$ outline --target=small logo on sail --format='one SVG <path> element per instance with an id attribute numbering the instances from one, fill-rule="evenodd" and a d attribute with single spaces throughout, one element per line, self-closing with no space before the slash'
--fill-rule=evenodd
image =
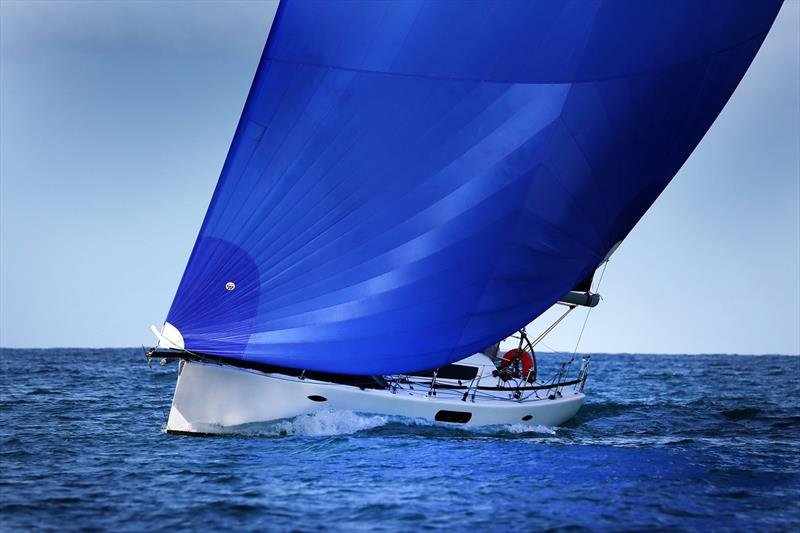
<path id="1" fill-rule="evenodd" d="M 235 288 L 236 287 L 234 282 L 230 281 L 226 283 L 225 287 L 227 291 L 233 291 Z"/>

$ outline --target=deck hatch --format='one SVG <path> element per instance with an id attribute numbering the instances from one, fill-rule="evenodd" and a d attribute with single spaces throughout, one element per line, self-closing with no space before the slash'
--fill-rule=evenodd
<path id="1" fill-rule="evenodd" d="M 478 371 L 478 367 L 469 365 L 452 364 L 436 369 L 437 379 L 472 380 L 477 376 Z M 433 377 L 434 373 L 434 370 L 426 370 L 428 371 L 415 372 L 409 375 L 420 377 Z"/>

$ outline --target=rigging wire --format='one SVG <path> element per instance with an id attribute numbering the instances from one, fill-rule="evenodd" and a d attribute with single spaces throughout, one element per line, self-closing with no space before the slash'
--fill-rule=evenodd
<path id="1" fill-rule="evenodd" d="M 164 406 L 160 404 L 159 409 L 161 412 L 164 419 L 164 428 L 166 428 L 168 424 L 168 417 L 167 412 Z M 148 352 L 144 345 L 142 343 L 141 347 L 148 364 L 148 368 L 152 368 L 151 363 L 151 357 Z"/>
<path id="2" fill-rule="evenodd" d="M 546 343 L 542 341 L 540 341 L 540 345 L 541 344 L 546 348 L 552 352 L 557 353 L 561 352 L 560 351 L 553 348 L 553 347 Z"/>
<path id="3" fill-rule="evenodd" d="M 581 328 L 580 333 L 575 346 L 570 363 L 574 360 L 575 355 L 576 355 L 590 315 L 593 308 L 591 306 L 588 310 Z M 600 286 L 602 282 L 605 271 L 609 261 L 607 258 L 603 264 L 603 267 L 599 278 L 597 284 L 594 289 L 594 293 L 598 293 Z"/>
<path id="4" fill-rule="evenodd" d="M 577 307 L 571 304 L 568 309 L 552 324 L 541 334 L 540 334 L 532 344 L 532 348 L 539 344 L 562 320 L 572 311 Z"/>

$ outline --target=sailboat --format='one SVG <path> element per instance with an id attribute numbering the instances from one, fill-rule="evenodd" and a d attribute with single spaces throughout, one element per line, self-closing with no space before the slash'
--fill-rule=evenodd
<path id="1" fill-rule="evenodd" d="M 177 383 L 166 430 L 173 433 L 213 433 L 330 409 L 403 416 L 456 425 L 528 424 L 559 425 L 574 416 L 584 401 L 588 358 L 571 375 L 564 370 L 548 380 L 537 376 L 534 347 L 524 327 L 555 305 L 570 310 L 598 305 L 591 277 L 655 201 L 706 133 L 742 78 L 778 13 L 780 0 L 634 2 L 613 0 L 586 2 L 281 1 L 211 202 L 171 307 L 148 357 L 179 361 Z M 513 335 L 517 344 L 511 351 L 498 351 L 498 342 Z"/>

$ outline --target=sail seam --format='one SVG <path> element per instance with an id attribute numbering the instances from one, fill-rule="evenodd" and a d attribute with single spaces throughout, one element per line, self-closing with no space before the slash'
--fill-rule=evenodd
<path id="1" fill-rule="evenodd" d="M 409 78 L 424 79 L 453 82 L 508 84 L 539 85 L 577 84 L 628 78 L 638 76 L 646 75 L 676 68 L 687 64 L 717 56 L 756 40 L 762 40 L 766 36 L 766 32 L 759 33 L 724 48 L 709 53 L 691 57 L 686 60 L 650 69 L 592 78 L 564 79 L 560 80 L 539 80 L 531 81 L 486 79 L 451 76 L 438 76 L 426 74 L 417 74 L 385 71 L 335 65 L 329 65 L 307 61 L 280 58 L 267 56 L 267 60 L 279 63 L 299 65 L 318 68 L 348 71 L 359 73 Z"/>

